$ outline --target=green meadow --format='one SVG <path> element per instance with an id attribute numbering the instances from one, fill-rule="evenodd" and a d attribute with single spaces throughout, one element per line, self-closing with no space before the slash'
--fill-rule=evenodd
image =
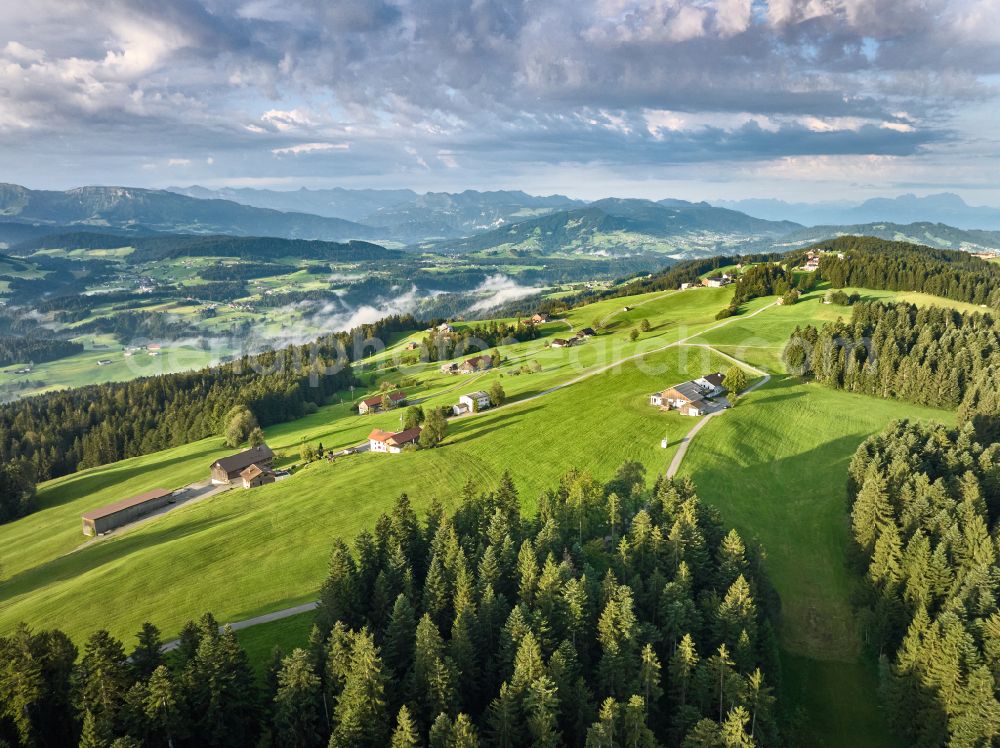
<path id="1" fill-rule="evenodd" d="M 313 600 L 324 575 L 330 543 L 336 536 L 351 540 L 405 491 L 419 511 L 437 497 L 449 506 L 467 482 L 488 491 L 509 468 L 528 512 L 565 471 L 576 466 L 606 480 L 625 459 L 643 462 L 650 480 L 667 467 L 679 441 L 698 421 L 648 406 L 648 393 L 712 370 L 726 370 L 730 363 L 709 350 L 675 342 L 706 343 L 777 375 L 766 386 L 738 401 L 735 408 L 707 423 L 692 444 L 679 473 L 696 481 L 702 499 L 720 509 L 726 522 L 763 546 L 769 574 L 781 598 L 782 697 L 805 710 L 809 745 L 891 745 L 876 704 L 874 667 L 862 656 L 849 602 L 856 581 L 845 564 L 849 541 L 845 485 L 847 463 L 858 443 L 893 419 L 907 417 L 951 422 L 953 414 L 824 389 L 783 376 L 780 350 L 795 325 L 818 324 L 851 314 L 849 308 L 820 304 L 821 290 L 790 307 L 773 306 L 774 299 L 754 299 L 739 316 L 718 323 L 713 316 L 729 302 L 730 289 L 698 289 L 600 301 L 543 326 L 544 338 L 501 348 L 505 361 L 497 370 L 469 376 L 440 374 L 439 365 L 408 361 L 404 344 L 424 338 L 424 331 L 400 336 L 358 371 L 366 386 L 340 395 L 309 417 L 265 429 L 282 465 L 295 464 L 302 441 L 337 449 L 361 443 L 373 427 L 398 426 L 399 412 L 358 416 L 352 401 L 376 390 L 378 382 L 410 380 L 409 398 L 426 406 L 454 402 L 461 393 L 501 382 L 512 402 L 502 408 L 450 421 L 447 440 L 437 449 L 391 455 L 361 454 L 305 465 L 280 482 L 249 491 L 238 489 L 181 507 L 125 531 L 86 543 L 79 530 L 81 512 L 155 487 L 175 488 L 207 477 L 210 462 L 229 452 L 219 437 L 59 478 L 39 487 L 40 511 L 0 529 L 0 633 L 22 620 L 36 627 L 59 627 L 78 640 L 102 626 L 128 642 L 143 621 L 154 621 L 170 638 L 186 620 L 211 610 L 220 621 L 235 621 Z M 275 642 L 287 649 L 304 642 L 311 620 L 306 614 L 239 632 L 256 663 L 265 661 Z M 600 321 L 602 333 L 579 347 L 553 349 L 547 343 Z M 866 296 L 901 296 L 917 302 L 956 305 L 932 297 L 864 292 Z M 627 335 L 645 318 L 652 328 L 633 343 Z M 521 365 L 535 361 L 541 372 L 520 374 Z"/>

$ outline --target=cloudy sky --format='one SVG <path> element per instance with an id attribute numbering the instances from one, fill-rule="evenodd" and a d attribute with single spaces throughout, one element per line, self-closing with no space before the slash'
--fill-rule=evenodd
<path id="1" fill-rule="evenodd" d="M 41 188 L 65 188 L 84 184 L 173 185 L 408 187 L 416 189 L 511 188 L 584 197 L 615 195 L 701 199 L 771 196 L 802 201 L 954 190 L 976 204 L 1000 204 L 1000 0 L 36 0 L 8 3 L 0 29 L 0 180 Z"/>

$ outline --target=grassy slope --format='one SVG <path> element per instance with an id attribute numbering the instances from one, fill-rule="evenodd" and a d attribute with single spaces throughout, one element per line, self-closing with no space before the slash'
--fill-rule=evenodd
<path id="1" fill-rule="evenodd" d="M 599 375 L 549 397 L 454 422 L 444 448 L 395 456 L 363 454 L 334 463 L 316 462 L 285 481 L 248 492 L 236 490 L 199 504 L 183 507 L 123 535 L 99 541 L 76 552 L 24 570 L 0 586 L 0 630 L 22 619 L 39 626 L 59 626 L 76 637 L 103 625 L 124 637 L 146 619 L 156 620 L 166 631 L 175 631 L 185 619 L 211 608 L 221 620 L 236 620 L 310 599 L 321 581 L 331 537 L 356 535 L 404 489 L 421 508 L 435 495 L 449 501 L 469 479 L 486 488 L 494 484 L 503 468 L 511 468 L 527 508 L 532 510 L 540 492 L 554 484 L 559 475 L 571 466 L 585 466 L 604 479 L 625 459 L 641 459 L 652 471 L 663 470 L 673 450 L 660 450 L 659 441 L 667 432 L 674 443 L 694 423 L 676 414 L 661 414 L 647 405 L 646 394 L 661 385 L 701 373 L 701 362 L 673 350 L 651 357 L 661 370 L 650 374 L 633 364 Z M 173 457 L 168 452 L 144 459 L 146 468 Z M 628 434 L 630 438 L 608 441 L 608 434 Z M 79 520 L 67 518 L 76 531 Z M 194 465 L 189 455 L 183 465 Z"/>
<path id="2" fill-rule="evenodd" d="M 703 498 L 721 509 L 726 521 L 760 540 L 767 552 L 769 574 L 782 599 L 781 635 L 786 697 L 803 706 L 809 715 L 809 741 L 815 745 L 883 746 L 892 743 L 873 695 L 876 687 L 874 668 L 860 657 L 858 635 L 853 622 L 850 599 L 855 581 L 845 564 L 849 542 L 845 483 L 848 460 L 862 440 L 894 418 L 921 418 L 952 422 L 954 414 L 836 391 L 782 376 L 781 349 L 795 325 L 818 325 L 851 314 L 848 308 L 820 304 L 821 291 L 806 296 L 798 305 L 773 308 L 763 315 L 713 331 L 698 339 L 780 375 L 724 418 L 713 420 L 692 445 L 680 473 L 693 477 Z M 867 298 L 898 298 L 919 304 L 964 306 L 926 295 L 863 291 Z M 726 479 L 738 475 L 738 491 Z"/>
<path id="3" fill-rule="evenodd" d="M 217 438 L 52 481 L 41 490 L 42 511 L 0 529 L 0 564 L 9 580 L 0 586 L 0 632 L 23 618 L 38 626 L 59 626 L 78 637 L 102 624 L 127 637 L 147 618 L 173 633 L 184 620 L 211 608 L 221 620 L 236 620 L 310 599 L 322 577 L 330 538 L 355 535 L 404 489 L 422 507 L 435 495 L 448 500 L 470 478 L 487 488 L 505 466 L 511 468 L 528 509 L 568 466 L 586 466 L 604 478 L 624 459 L 640 459 L 654 472 L 664 469 L 674 451 L 658 449 L 665 432 L 674 443 L 694 422 L 673 414 L 659 414 L 645 405 L 645 394 L 665 384 L 721 365 L 702 350 L 684 347 L 649 357 L 666 368 L 650 374 L 631 363 L 540 399 L 454 423 L 447 443 L 441 450 L 395 456 L 360 455 L 334 463 L 315 463 L 287 481 L 250 492 L 237 491 L 170 513 L 121 536 L 108 538 L 65 557 L 80 541 L 78 516 L 82 510 L 159 485 L 176 486 L 205 476 L 207 464 L 225 451 Z M 848 603 L 851 581 L 842 561 L 847 537 L 843 485 L 845 463 L 857 443 L 891 418 L 916 415 L 947 419 L 948 415 L 777 379 L 701 432 L 681 470 L 696 479 L 704 498 L 722 509 L 727 521 L 765 542 L 772 576 L 784 601 L 783 634 L 786 691 L 806 707 L 817 738 L 832 735 L 832 744 L 878 745 L 886 738 L 874 705 L 872 675 L 857 659 L 857 643 L 850 625 Z M 705 328 L 731 291 L 701 289 L 685 293 L 610 300 L 574 312 L 567 321 L 579 328 L 601 317 L 611 332 L 577 349 L 549 350 L 538 340 L 503 350 L 514 361 L 502 380 L 509 394 L 528 395 L 609 360 L 666 343 Z M 850 311 L 807 301 L 790 308 L 775 307 L 752 319 L 739 318 L 701 338 L 773 371 L 780 371 L 777 353 L 793 326 L 835 318 Z M 268 429 L 269 443 L 291 452 L 303 438 L 333 447 L 358 442 L 373 425 L 392 426 L 397 415 L 354 416 L 346 404 L 329 406 L 309 418 Z M 462 390 L 486 386 L 503 371 L 476 377 L 447 377 L 428 366 L 403 369 L 422 380 L 415 393 L 436 402 L 453 401 Z M 307 615 L 240 634 L 263 654 L 270 650 L 266 633 L 274 626 L 289 647 L 305 638 Z M 626 334 L 644 317 L 655 326 L 636 346 L 626 342 Z M 533 358 L 543 364 L 542 374 L 510 376 L 510 370 Z M 549 325 L 548 336 L 566 335 L 565 322 Z M 620 309 L 648 302 L 625 314 Z"/>

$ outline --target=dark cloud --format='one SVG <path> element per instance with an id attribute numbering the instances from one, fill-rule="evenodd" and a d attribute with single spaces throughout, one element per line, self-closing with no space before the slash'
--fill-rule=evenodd
<path id="1" fill-rule="evenodd" d="M 642 165 L 764 161 L 792 156 L 881 156 L 916 159 L 938 147 L 982 140 L 988 131 L 964 132 L 954 123 L 956 109 L 996 101 L 993 79 L 1000 71 L 1000 13 L 994 0 L 507 0 L 115 0 L 106 3 L 44 1 L 11 8 L 0 36 L 0 153 L 10 165 L 29 157 L 47 169 L 74 152 L 81 169 L 104 153 L 117 157 L 120 171 L 144 166 L 151 179 L 169 165 L 202 164 L 201 175 L 327 176 L 476 171 L 476 165 L 582 164 Z M 5 173 L 0 178 L 31 182 L 30 174 Z"/>

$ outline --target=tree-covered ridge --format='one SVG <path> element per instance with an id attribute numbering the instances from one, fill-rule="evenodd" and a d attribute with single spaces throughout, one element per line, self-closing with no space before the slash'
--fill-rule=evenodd
<path id="1" fill-rule="evenodd" d="M 1000 514 L 1000 444 L 983 439 L 970 424 L 957 431 L 941 426 L 896 422 L 860 446 L 851 463 L 849 487 L 853 533 L 866 569 L 868 590 L 862 617 L 867 640 L 885 659 L 883 687 L 891 721 L 910 746 L 984 746 L 1000 741 L 1000 607 L 1000 544 L 997 533 Z"/>
<path id="2" fill-rule="evenodd" d="M 813 249 L 828 252 L 820 257 L 819 275 L 836 288 L 849 287 L 922 292 L 974 304 L 982 304 L 1000 310 L 1000 266 L 975 257 L 966 252 L 939 249 L 902 242 L 889 241 L 871 237 L 843 236 L 814 245 Z"/>
<path id="3" fill-rule="evenodd" d="M 484 350 L 484 346 L 492 348 L 497 346 L 538 339 L 540 333 L 535 325 L 519 320 L 515 323 L 498 322 L 494 321 L 472 325 L 455 332 L 431 329 L 421 341 L 419 357 L 425 361 L 442 361 L 465 355 L 473 355 Z"/>
<path id="4" fill-rule="evenodd" d="M 343 662 L 329 662 L 324 685 L 337 705 L 359 693 L 380 692 L 382 704 L 353 707 L 334 720 L 332 745 L 386 745 L 390 724 L 421 737 L 430 733 L 430 745 L 446 745 L 436 736 L 475 731 L 485 745 L 679 745 L 687 735 L 714 745 L 734 737 L 771 746 L 777 736 L 771 695 L 773 642 L 768 614 L 773 604 L 755 554 L 749 553 L 736 532 L 725 533 L 715 513 L 699 503 L 690 484 L 659 479 L 647 490 L 641 466 L 629 462 L 605 486 L 578 472 L 568 473 L 557 488 L 542 497 L 537 517 L 521 517 L 515 488 L 506 476 L 496 492 L 479 496 L 470 485 L 455 515 L 447 518 L 437 504 L 421 529 L 405 498 L 356 541 L 354 551 L 337 542 L 321 598 L 320 619 L 331 632 L 329 650 Z M 372 644 L 382 652 L 380 665 L 359 676 L 357 648 L 370 653 Z"/>
<path id="5" fill-rule="evenodd" d="M 389 332 L 412 329 L 420 323 L 409 315 L 389 317 L 373 324 L 322 338 L 312 344 L 270 351 L 201 371 L 177 373 L 48 393 L 0 405 L 0 461 L 21 460 L 31 464 L 38 481 L 83 469 L 177 446 L 222 432 L 226 415 L 237 405 L 247 405 L 262 426 L 300 418 L 312 404 L 318 405 L 355 381 L 349 363 L 373 351 L 362 346 L 365 340 L 384 339 Z"/>
<path id="6" fill-rule="evenodd" d="M 6 366 L 15 363 L 39 363 L 49 361 L 76 354 L 84 350 L 84 346 L 76 342 L 49 337 L 4 335 L 0 333 L 0 366 Z"/>
<path id="7" fill-rule="evenodd" d="M 861 302 L 853 306 L 851 320 L 826 324 L 820 329 L 810 326 L 794 330 L 784 352 L 784 361 L 793 373 L 813 376 L 826 386 L 888 398 L 897 398 L 925 405 L 952 409 L 959 408 L 965 420 L 977 414 L 1000 415 L 1000 325 L 991 314 L 966 313 L 935 307 L 928 308 L 902 303 Z"/>
<path id="8" fill-rule="evenodd" d="M 470 485 L 451 516 L 436 502 L 421 523 L 404 496 L 350 547 L 337 540 L 309 645 L 288 654 L 276 651 L 263 686 L 256 682 L 232 630 L 220 632 L 211 615 L 184 626 L 175 652 L 161 654 L 159 631 L 146 623 L 129 658 L 123 645 L 103 631 L 89 637 L 80 660 L 75 646 L 58 630 L 33 633 L 23 626 L 0 641 L 0 740 L 14 745 L 80 745 L 219 746 L 274 745 L 286 746 L 430 746 L 434 748 L 481 746 L 761 746 L 778 744 L 770 615 L 775 604 L 757 558 L 734 531 L 725 532 L 714 511 L 700 504 L 690 483 L 658 479 L 648 488 L 640 465 L 627 462 L 607 485 L 574 471 L 543 497 L 537 517 L 522 517 L 515 487 L 505 475 L 496 491 L 479 495 Z"/>

